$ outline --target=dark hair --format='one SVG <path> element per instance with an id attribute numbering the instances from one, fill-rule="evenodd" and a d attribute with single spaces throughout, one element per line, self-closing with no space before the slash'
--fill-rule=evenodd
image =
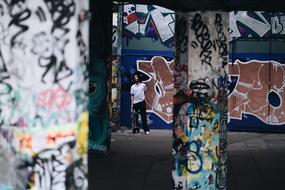
<path id="1" fill-rule="evenodd" d="M 142 82 L 141 79 L 140 75 L 138 73 L 134 73 L 133 76 L 133 82 L 136 82 L 134 80 L 135 76 L 138 76 L 138 81 L 141 82 Z"/>

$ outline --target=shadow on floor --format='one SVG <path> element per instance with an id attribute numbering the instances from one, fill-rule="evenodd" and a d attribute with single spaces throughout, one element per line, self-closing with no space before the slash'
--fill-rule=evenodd
<path id="1" fill-rule="evenodd" d="M 150 135 L 146 135 L 142 133 L 133 135 L 130 131 L 113 133 L 111 149 L 110 153 L 106 155 L 89 154 L 89 190 L 172 190 L 171 166 L 172 162 L 171 151 L 172 131 L 166 130 L 152 130 Z M 284 181 L 285 161 L 285 134 L 266 134 L 235 132 L 228 132 L 228 171 L 227 190 L 281 190 L 285 189 Z"/>
<path id="2" fill-rule="evenodd" d="M 133 135 L 129 130 L 123 133 L 119 132 L 112 134 L 112 144 L 110 153 L 106 155 L 89 154 L 89 190 L 157 190 L 161 189 L 165 190 L 172 189 L 171 166 L 172 159 L 171 154 L 171 147 L 172 131 L 168 130 L 152 130 L 150 135 L 146 135 L 143 133 Z"/>

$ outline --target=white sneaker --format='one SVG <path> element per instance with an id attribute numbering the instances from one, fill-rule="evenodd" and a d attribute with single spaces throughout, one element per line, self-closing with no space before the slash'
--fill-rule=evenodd
<path id="1" fill-rule="evenodd" d="M 147 136 L 149 134 L 151 133 L 148 131 L 146 131 Z"/>

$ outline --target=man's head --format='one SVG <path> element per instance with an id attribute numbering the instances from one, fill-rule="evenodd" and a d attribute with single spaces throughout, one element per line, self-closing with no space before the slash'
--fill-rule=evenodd
<path id="1" fill-rule="evenodd" d="M 135 74 L 133 78 L 134 78 L 134 82 L 136 83 L 139 82 L 139 78 L 138 74 Z"/>

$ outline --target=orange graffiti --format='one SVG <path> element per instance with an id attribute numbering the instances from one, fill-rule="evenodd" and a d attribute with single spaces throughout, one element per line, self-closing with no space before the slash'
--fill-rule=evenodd
<path id="1" fill-rule="evenodd" d="M 285 74 L 285 67 L 279 63 L 274 61 L 257 61 L 253 60 L 248 62 L 242 62 L 238 61 L 235 63 L 229 65 L 229 75 L 237 75 L 239 79 L 234 90 L 229 97 L 228 102 L 228 106 L 229 114 L 230 118 L 237 119 L 242 119 L 242 114 L 244 113 L 252 115 L 257 117 L 265 123 L 276 124 L 285 124 L 285 102 L 284 104 L 283 99 L 285 100 L 284 84 Z M 274 93 L 278 100 L 278 105 L 271 104 L 269 94 Z"/>
<path id="2" fill-rule="evenodd" d="M 154 113 L 160 117 L 169 124 L 173 119 L 172 115 L 173 111 L 173 77 L 174 61 L 169 62 L 162 57 L 154 56 L 151 61 L 139 60 L 137 66 L 138 70 L 146 74 L 150 78 L 145 82 L 147 87 L 146 99 L 147 105 L 147 111 Z"/>

